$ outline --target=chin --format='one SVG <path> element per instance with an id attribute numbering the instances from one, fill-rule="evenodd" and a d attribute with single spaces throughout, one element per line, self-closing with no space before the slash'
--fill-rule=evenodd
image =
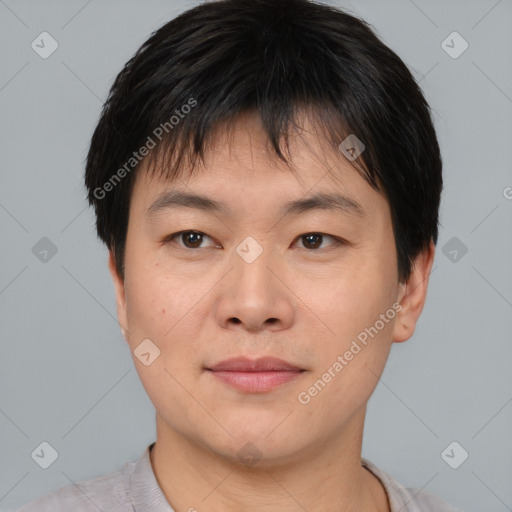
<path id="1" fill-rule="evenodd" d="M 231 432 L 237 432 L 232 437 L 227 434 L 220 439 L 213 440 L 204 440 L 211 450 L 222 457 L 231 461 L 237 465 L 241 464 L 248 467 L 270 467 L 293 462 L 305 447 L 293 432 L 288 429 L 277 430 L 278 420 L 270 426 L 266 424 L 254 425 L 249 428 L 227 428 Z"/>

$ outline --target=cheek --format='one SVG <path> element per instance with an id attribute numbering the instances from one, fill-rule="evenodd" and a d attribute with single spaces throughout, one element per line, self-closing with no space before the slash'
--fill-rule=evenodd
<path id="1" fill-rule="evenodd" d="M 126 286 L 128 325 L 130 333 L 130 344 L 132 352 L 142 340 L 148 338 L 154 342 L 160 350 L 159 362 L 171 371 L 181 373 L 180 363 L 197 358 L 197 344 L 201 338 L 201 327 L 204 323 L 199 316 L 202 310 L 199 306 L 207 290 L 206 284 L 192 280 L 187 276 L 171 274 L 171 272 L 161 272 L 161 266 L 154 265 L 148 266 L 136 273 Z"/>
<path id="2" fill-rule="evenodd" d="M 199 367 L 194 357 L 197 351 L 193 341 L 199 338 L 196 326 L 201 324 L 194 321 L 191 309 L 196 301 L 191 283 L 185 279 L 174 276 L 161 277 L 158 267 L 141 269 L 126 283 L 127 305 L 127 313 L 129 321 L 130 345 L 136 369 L 144 388 L 157 410 L 165 410 L 169 403 L 180 403 L 184 400 L 183 389 L 179 383 L 189 382 L 191 368 Z M 146 366 L 138 359 L 136 349 L 146 339 L 151 340 L 156 346 L 158 355 L 150 365 Z"/>
<path id="3" fill-rule="evenodd" d="M 150 266 L 141 267 L 133 272 L 127 279 L 126 289 L 128 318 L 135 328 L 149 328 L 160 337 L 167 331 L 160 332 L 160 328 L 167 324 L 167 329 L 182 316 L 187 309 L 188 298 L 190 297 L 189 289 L 190 285 L 187 281 L 163 272 L 157 263 Z"/>
<path id="4" fill-rule="evenodd" d="M 302 400 L 311 400 L 312 410 L 316 410 L 326 423 L 330 423 L 334 426 L 344 415 L 350 417 L 350 412 L 358 409 L 367 402 L 374 390 L 385 366 L 392 343 L 391 338 L 392 327 L 396 313 L 385 294 L 379 295 L 378 290 L 367 289 L 361 285 L 354 293 L 348 293 L 347 288 L 338 289 L 333 295 L 330 303 L 326 320 L 334 334 L 330 331 L 321 339 L 322 347 L 320 361 L 311 377 L 302 391 Z M 334 409 L 339 410 L 340 415 L 334 419 L 330 413 Z"/>
<path id="5" fill-rule="evenodd" d="M 360 265 L 338 279 L 334 278 L 327 283 L 325 288 L 315 291 L 317 304 L 316 309 L 325 314 L 326 322 L 335 333 L 345 336 L 355 336 L 359 330 L 374 323 L 381 313 L 391 306 L 390 300 L 392 296 L 389 292 L 389 285 L 375 268 L 364 268 Z"/>
<path id="6" fill-rule="evenodd" d="M 316 303 L 311 304 L 311 309 L 319 314 L 327 327 L 322 360 L 326 370 L 334 364 L 339 356 L 346 356 L 342 373 L 348 378 L 358 380 L 357 372 L 366 367 L 379 374 L 384 365 L 390 349 L 393 323 L 396 316 L 395 301 L 397 285 L 397 277 L 393 259 L 368 251 L 367 256 L 362 257 L 337 277 L 333 277 L 322 290 L 316 289 L 309 297 Z M 370 373 L 363 378 L 370 378 L 373 383 L 374 378 Z"/>

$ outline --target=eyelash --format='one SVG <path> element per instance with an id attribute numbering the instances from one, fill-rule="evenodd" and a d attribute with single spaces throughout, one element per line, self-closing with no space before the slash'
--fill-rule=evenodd
<path id="1" fill-rule="evenodd" d="M 318 252 L 324 250 L 328 250 L 330 247 L 343 245 L 347 245 L 348 242 L 338 237 L 319 232 L 308 232 L 298 236 L 295 240 L 298 240 L 306 236 L 311 235 L 318 235 L 318 236 L 331 238 L 335 242 L 326 248 L 309 249 L 305 247 L 301 248 L 309 252 Z M 193 230 L 184 230 L 168 235 L 162 240 L 162 244 L 177 243 L 173 240 L 183 234 L 193 233 L 205 237 L 212 238 L 202 232 Z M 191 248 L 183 246 L 178 246 L 182 249 L 187 250 L 196 251 L 200 249 L 206 249 L 201 247 L 195 248 Z"/>

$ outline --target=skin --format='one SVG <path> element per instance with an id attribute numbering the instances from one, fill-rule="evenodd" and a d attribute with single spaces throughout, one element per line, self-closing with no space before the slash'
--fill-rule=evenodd
<path id="1" fill-rule="evenodd" d="M 135 368 L 156 410 L 157 440 L 149 459 L 166 499 L 176 511 L 223 512 L 272 510 L 281 512 L 390 511 L 387 495 L 379 480 L 361 466 L 361 449 L 366 405 L 382 374 L 392 343 L 409 339 L 423 308 L 435 250 L 433 244 L 417 258 L 408 283 L 398 283 L 396 248 L 387 198 L 372 189 L 342 155 L 327 149 L 307 118 L 302 121 L 303 129 L 289 139 L 296 176 L 265 149 L 267 142 L 258 117 L 252 114 L 239 115 L 231 140 L 221 130 L 207 153 L 205 169 L 172 182 L 150 177 L 143 169 L 137 176 L 131 201 L 127 237 L 124 282 L 116 272 L 112 252 L 108 263 L 115 284 L 118 316 L 132 353 L 148 337 L 160 350 L 160 355 L 147 367 L 134 355 Z M 274 355 L 306 370 L 295 379 L 265 393 L 245 393 L 227 386 L 204 367 L 240 354 L 253 358 Z M 298 401 L 298 394 L 312 386 L 350 346 L 359 333 L 376 322 L 396 302 L 403 307 L 391 321 L 305 406 Z M 365 209 L 365 217 L 337 211 L 315 210 L 284 218 L 276 212 L 283 203 L 322 191 L 335 190 L 357 201 Z M 226 203 L 232 211 L 230 216 L 187 208 L 161 211 L 150 221 L 145 213 L 159 193 L 172 189 L 198 193 Z M 235 250 L 248 235 L 254 238 L 264 251 L 254 262 L 248 264 Z M 241 461 L 237 453 L 250 441 L 262 456 L 254 464 Z M 193 245 L 190 236 L 161 243 L 168 235 L 185 230 L 199 231 L 207 235 Z M 314 232 L 328 235 L 308 243 L 301 235 Z M 334 236 L 348 241 L 337 246 Z"/>

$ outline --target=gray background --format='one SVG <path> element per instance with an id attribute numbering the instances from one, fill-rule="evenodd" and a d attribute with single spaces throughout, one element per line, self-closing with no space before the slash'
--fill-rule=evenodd
<path id="1" fill-rule="evenodd" d="M 86 206 L 82 174 L 89 141 L 113 78 L 151 32 L 195 2 L 148 0 L 142 2 L 28 1 L 0 0 L 0 125 L 1 157 L 0 218 L 1 240 L 0 293 L 1 348 L 0 367 L 0 509 L 9 510 L 61 486 L 117 470 L 125 461 L 135 460 L 155 437 L 153 408 L 142 387 L 116 321 L 114 292 L 107 266 L 107 252 L 95 236 L 93 211 Z M 425 488 L 467 512 L 512 510 L 512 376 L 511 367 L 512 289 L 512 174 L 511 170 L 512 110 L 512 1 L 365 0 L 329 2 L 348 9 L 371 23 L 385 42 L 402 57 L 419 81 L 434 111 L 445 167 L 440 237 L 426 305 L 413 339 L 393 347 L 387 368 L 369 404 L 363 455 L 407 486 Z M 58 451 L 58 460 L 45 471 L 35 463 L 30 454 L 44 440 Z M 48 59 L 42 59 L 30 46 L 42 31 L 48 31 L 60 46 Z M 440 454 L 454 440 L 470 454 L 458 470 L 449 467 Z M 470 44 L 458 58 L 450 57 L 440 44 L 455 30 Z M 31 250 L 42 237 L 50 238 L 58 252 L 41 262 Z M 460 41 L 448 44 L 460 49 Z"/>

